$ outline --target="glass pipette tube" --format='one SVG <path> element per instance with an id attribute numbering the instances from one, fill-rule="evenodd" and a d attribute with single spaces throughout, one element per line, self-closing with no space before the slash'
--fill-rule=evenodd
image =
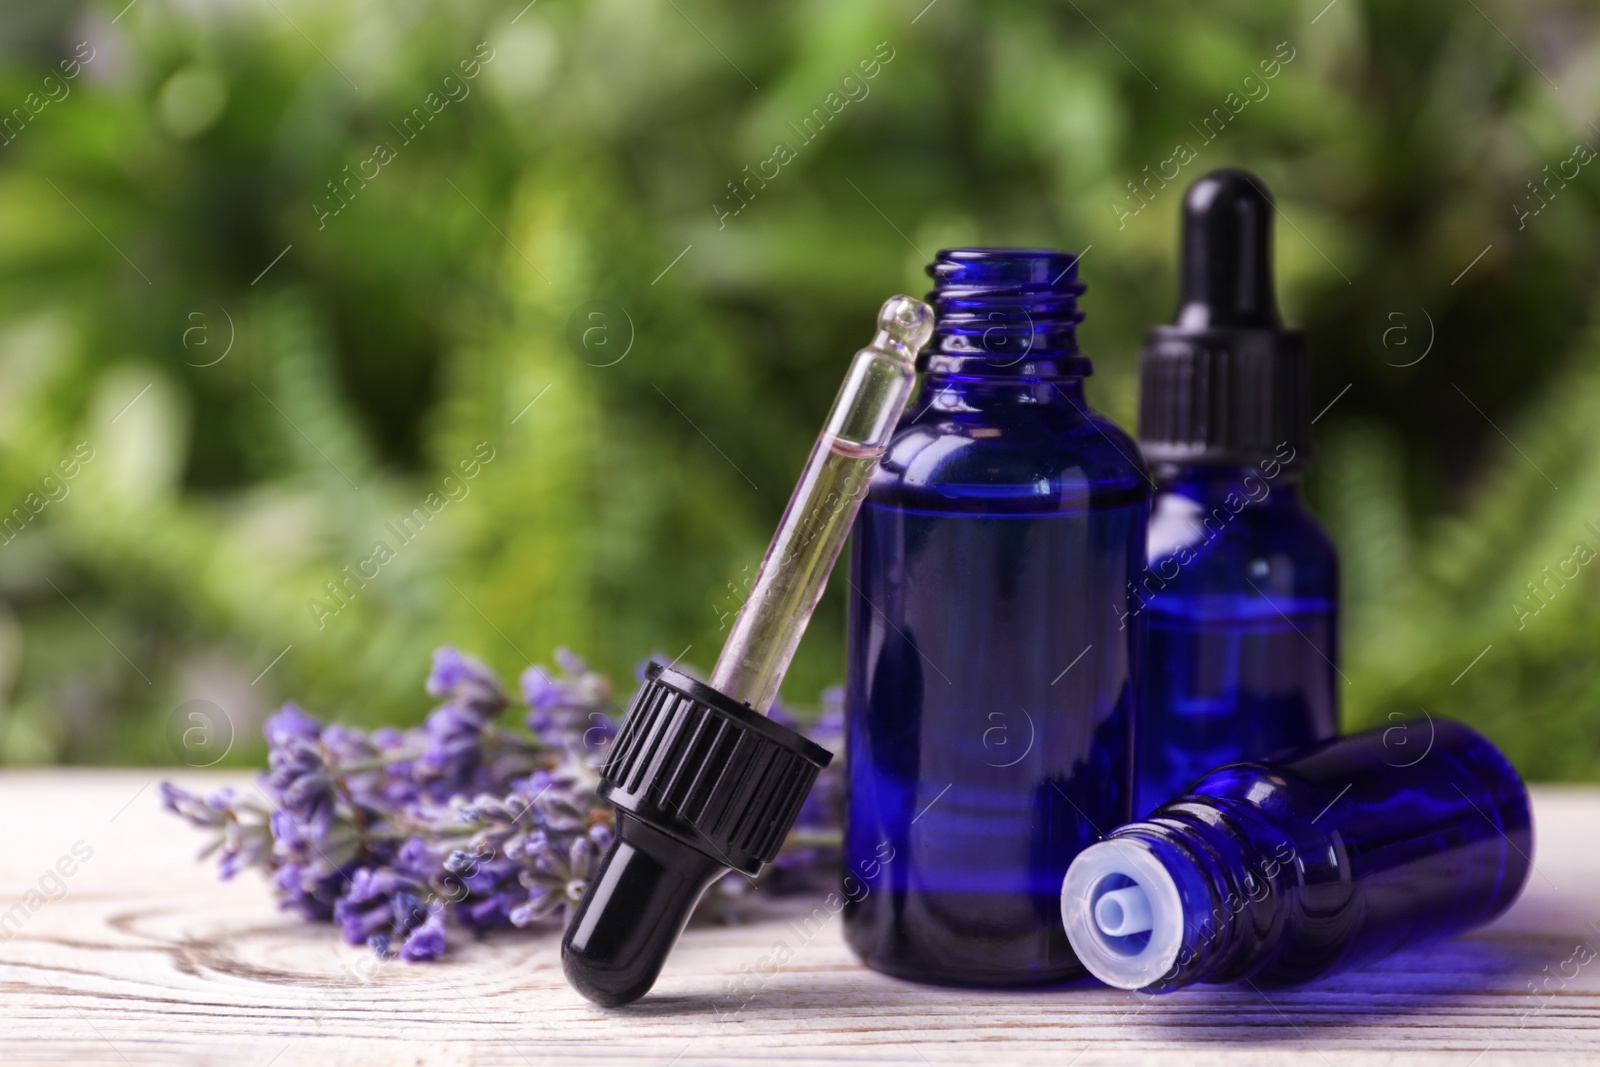
<path id="1" fill-rule="evenodd" d="M 857 352 L 714 669 L 709 683 L 721 692 L 765 714 L 771 706 L 863 500 L 871 478 L 909 398 L 915 378 L 914 360 L 933 332 L 934 313 L 926 303 L 901 294 L 884 303 L 878 317 L 878 331 L 870 345 Z"/>

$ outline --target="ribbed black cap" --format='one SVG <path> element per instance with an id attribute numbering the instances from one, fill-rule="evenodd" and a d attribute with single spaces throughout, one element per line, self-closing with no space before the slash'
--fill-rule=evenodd
<path id="1" fill-rule="evenodd" d="M 1310 454 L 1309 363 L 1302 332 L 1284 328 L 1275 301 L 1272 267 L 1273 200 L 1261 180 L 1246 170 L 1228 168 L 1203 175 L 1188 189 L 1183 206 L 1181 295 L 1175 323 L 1150 329 L 1140 362 L 1140 444 L 1148 462 L 1253 465 L 1273 456 L 1283 442 L 1293 447 L 1295 459 L 1288 466 L 1301 466 Z"/>
<path id="2" fill-rule="evenodd" d="M 686 675 L 652 662 L 602 770 L 600 792 L 618 808 L 615 840 L 596 868 L 562 939 L 563 970 L 571 986 L 603 1007 L 627 1004 L 648 992 L 704 890 L 731 867 L 752 876 L 777 855 L 820 770 L 831 760 L 831 754 L 805 737 Z"/>
<path id="3" fill-rule="evenodd" d="M 685 674 L 651 663 L 603 768 L 600 793 L 617 806 L 752 876 L 777 855 L 820 770 L 831 761 L 832 754 L 808 739 Z"/>

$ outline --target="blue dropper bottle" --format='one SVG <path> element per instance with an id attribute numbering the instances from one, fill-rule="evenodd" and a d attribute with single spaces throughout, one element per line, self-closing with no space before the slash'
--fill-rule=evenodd
<path id="1" fill-rule="evenodd" d="M 1196 983 L 1253 982 L 1282 985 L 1304 982 L 1490 921 L 1514 902 L 1532 870 L 1533 834 L 1527 790 L 1506 758 L 1487 739 L 1460 723 L 1427 718 L 1317 744 L 1268 762 L 1245 762 L 1217 769 L 1146 819 L 1119 828 L 1075 859 L 1062 886 L 1062 919 L 1073 947 L 1092 974 L 1116 987 L 1162 993 Z"/>
<path id="2" fill-rule="evenodd" d="M 1337 732 L 1339 567 L 1333 543 L 1304 506 L 1297 483 L 1311 454 L 1307 356 L 1302 332 L 1284 328 L 1275 300 L 1272 271 L 1273 202 L 1261 180 L 1243 169 L 1223 169 L 1204 175 L 1189 188 L 1183 207 L 1181 292 L 1176 322 L 1152 329 L 1141 358 L 1140 444 L 1158 485 L 1152 511 L 1147 566 L 1135 584 L 1135 611 L 1146 618 L 1148 638 L 1138 730 L 1136 814 L 1144 814 L 1180 793 L 1208 768 L 1331 737 Z"/>
<path id="3" fill-rule="evenodd" d="M 1059 882 L 1074 855 L 1129 816 L 1138 626 L 1121 623 L 1131 610 L 1129 583 L 1142 567 L 1150 488 L 1133 440 L 1088 404 L 1083 385 L 1092 365 L 1075 343 L 1081 293 L 1076 256 L 1054 250 L 983 248 L 941 251 L 931 267 L 936 331 L 918 362 L 921 392 L 907 409 L 873 480 L 855 529 L 850 576 L 847 681 L 849 800 L 844 849 L 844 929 L 849 945 L 873 968 L 903 977 L 944 983 L 1000 985 L 1039 982 L 1082 973 L 1058 921 Z"/>

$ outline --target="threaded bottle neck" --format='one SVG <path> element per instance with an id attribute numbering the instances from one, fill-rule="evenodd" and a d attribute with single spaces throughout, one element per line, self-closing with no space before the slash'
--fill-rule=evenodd
<path id="1" fill-rule="evenodd" d="M 1286 834 L 1267 823 L 1256 809 L 1232 799 L 1190 796 L 1159 809 L 1151 818 L 1118 828 L 1075 860 L 1063 889 L 1063 917 L 1076 952 L 1093 973 L 1114 985 L 1153 992 L 1247 976 L 1283 941 L 1294 884 L 1295 847 Z M 1146 910 L 1139 929 L 1120 930 L 1106 923 L 1130 900 Z M 1101 902 L 1110 895 L 1111 908 Z"/>
<path id="2" fill-rule="evenodd" d="M 1143 827 L 1186 892 L 1184 945 L 1170 975 L 1172 988 L 1196 982 L 1224 982 L 1254 972 L 1261 960 L 1283 942 L 1297 850 L 1288 833 L 1266 821 L 1259 809 L 1232 798 L 1189 797 L 1159 809 L 1149 821 L 1124 828 Z"/>
<path id="3" fill-rule="evenodd" d="M 1077 254 L 1047 249 L 1005 248 L 942 249 L 928 269 L 936 284 L 928 298 L 936 313 L 935 335 L 920 357 L 917 370 L 934 373 L 994 377 L 1051 378 L 1082 376 L 1092 373 L 1092 362 L 1078 352 L 1075 329 L 1084 316 L 1076 301 L 1086 286 L 1077 278 Z"/>

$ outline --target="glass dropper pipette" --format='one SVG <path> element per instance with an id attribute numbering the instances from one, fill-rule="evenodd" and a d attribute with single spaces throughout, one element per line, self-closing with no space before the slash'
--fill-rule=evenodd
<path id="1" fill-rule="evenodd" d="M 719 691 L 765 714 L 772 704 L 865 495 L 868 484 L 909 397 L 914 380 L 915 357 L 933 330 L 933 313 L 926 303 L 899 295 L 882 305 L 874 342 L 857 352 L 715 667 L 709 683 Z"/>
<path id="2" fill-rule="evenodd" d="M 882 306 L 873 342 L 857 352 L 707 685 L 658 662 L 650 665 L 606 760 L 599 792 L 616 806 L 616 835 L 570 921 L 561 949 L 568 983 L 592 1001 L 609 1007 L 629 1003 L 648 992 L 705 888 L 731 868 L 752 877 L 776 856 L 819 771 L 832 755 L 798 733 L 766 717 L 913 387 L 915 360 L 933 332 L 933 309 L 912 297 L 895 296 Z"/>

